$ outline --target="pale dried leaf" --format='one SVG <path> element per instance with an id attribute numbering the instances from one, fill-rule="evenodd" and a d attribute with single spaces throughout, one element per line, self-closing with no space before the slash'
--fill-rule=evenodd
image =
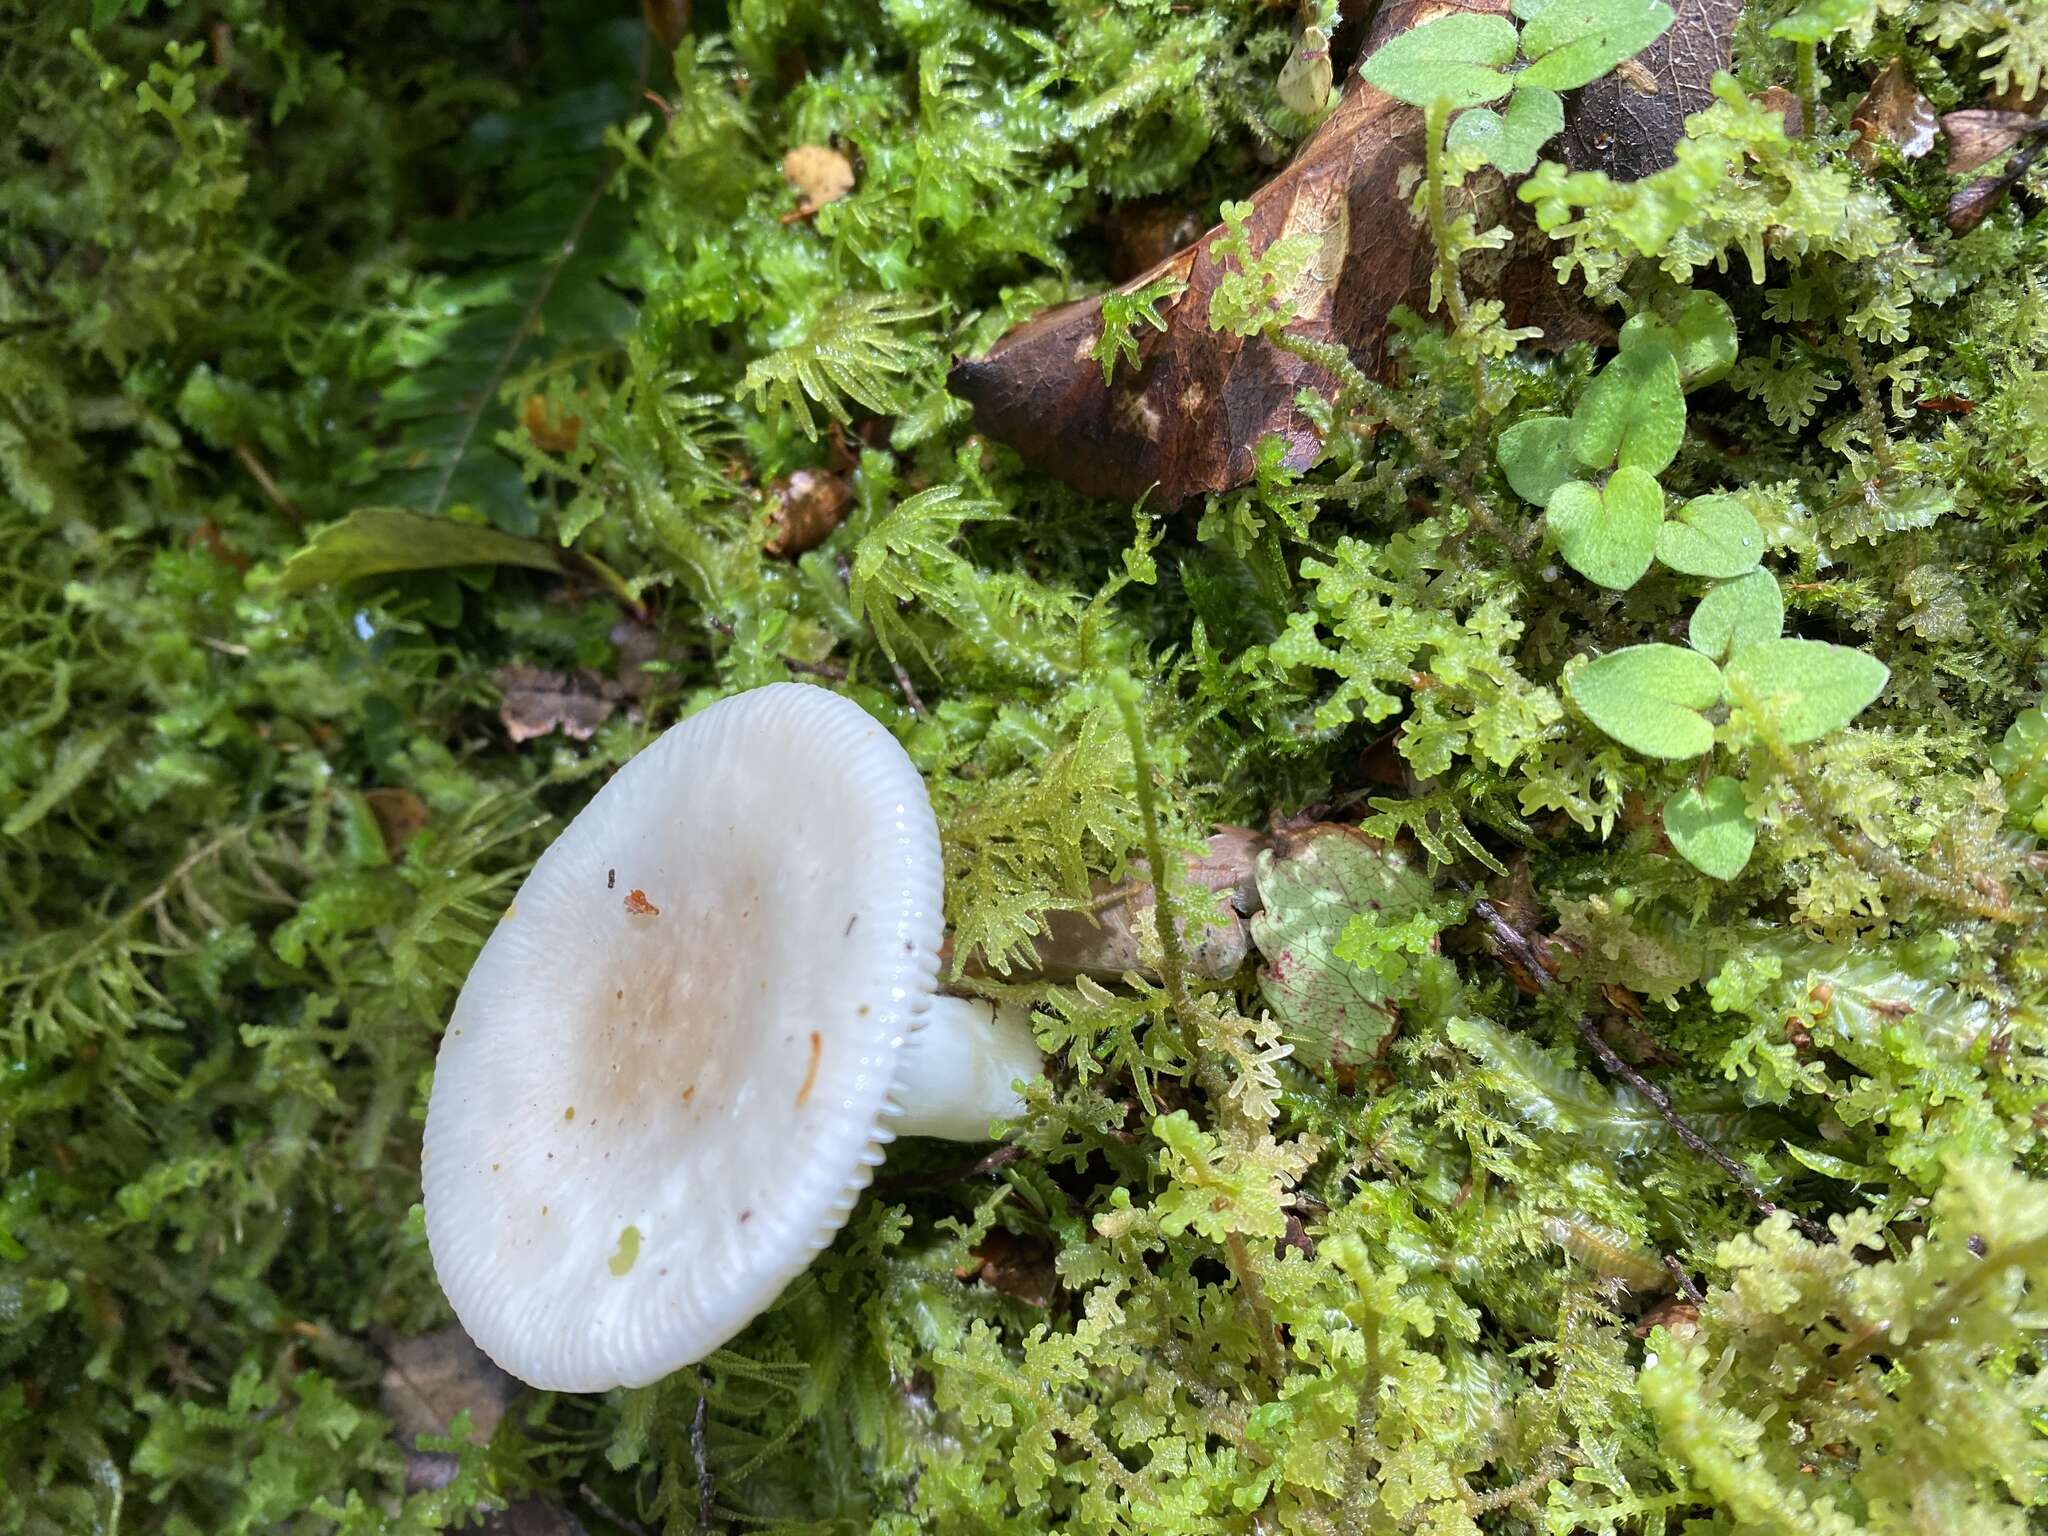
<path id="1" fill-rule="evenodd" d="M 841 523 L 854 497 L 844 478 L 829 471 L 805 468 L 778 478 L 766 490 L 766 511 L 768 534 L 763 546 L 765 553 L 778 558 L 794 558 L 823 542 Z"/>
<path id="2" fill-rule="evenodd" d="M 800 145 L 787 152 L 782 163 L 782 173 L 798 190 L 806 205 L 814 209 L 841 199 L 853 189 L 856 179 L 854 168 L 849 159 L 838 150 L 826 145 Z"/>
<path id="3" fill-rule="evenodd" d="M 1914 86 L 1902 58 L 1894 58 L 1866 93 L 1852 113 L 1851 122 L 1859 136 L 1850 150 L 1851 158 L 1866 171 L 1877 163 L 1877 144 L 1886 142 L 1897 147 L 1904 159 L 1918 159 L 1934 146 L 1937 120 L 1932 104 Z"/>
<path id="4" fill-rule="evenodd" d="M 499 669 L 493 676 L 502 693 L 499 716 L 511 741 L 517 744 L 558 731 L 574 740 L 588 740 L 616 709 L 615 688 L 604 679 L 585 668 L 572 675 L 524 665 L 511 665 Z"/>
<path id="5" fill-rule="evenodd" d="M 466 1409 L 470 1415 L 472 1441 L 487 1442 L 520 1388 L 518 1382 L 488 1359 L 459 1325 L 451 1325 L 431 1333 L 387 1341 L 383 1351 L 387 1364 L 379 1386 L 381 1407 L 400 1437 L 408 1442 L 417 1436 L 446 1434 L 457 1415 Z"/>
<path id="6" fill-rule="evenodd" d="M 1181 940 L 1188 973 L 1200 979 L 1219 979 L 1235 975 L 1245 964 L 1253 948 L 1244 915 L 1257 910 L 1256 857 L 1266 843 L 1265 835 L 1245 828 L 1224 827 L 1211 837 L 1203 855 L 1187 864 L 1181 889 Z M 1131 880 L 1115 885 L 1101 881 L 1088 911 L 1056 910 L 1046 915 L 1047 932 L 1033 941 L 1037 956 L 1032 974 L 1060 981 L 1087 975 L 1111 981 L 1129 972 L 1150 973 L 1145 950 L 1156 941 L 1156 894 L 1141 865 Z M 1214 923 L 1202 921 L 1214 913 Z"/>

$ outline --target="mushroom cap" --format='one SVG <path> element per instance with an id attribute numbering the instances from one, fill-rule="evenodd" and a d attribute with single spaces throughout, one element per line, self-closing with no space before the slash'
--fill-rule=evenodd
<path id="1" fill-rule="evenodd" d="M 428 1110 L 422 1161 L 427 1238 L 441 1284 L 466 1330 L 501 1367 L 537 1387 L 573 1391 L 646 1384 L 701 1358 L 742 1329 L 833 1239 L 884 1153 L 899 1049 L 933 1003 L 943 929 L 941 857 L 935 819 L 920 775 L 889 732 L 851 701 L 812 685 L 777 684 L 718 701 L 670 730 L 624 766 L 542 855 L 475 962 L 443 1039 Z"/>

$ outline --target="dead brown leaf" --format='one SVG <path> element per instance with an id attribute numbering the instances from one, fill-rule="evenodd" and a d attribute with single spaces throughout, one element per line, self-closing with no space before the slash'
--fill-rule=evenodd
<path id="1" fill-rule="evenodd" d="M 801 469 L 777 479 L 766 489 L 768 534 L 763 546 L 765 553 L 778 558 L 794 558 L 823 542 L 843 519 L 854 497 L 844 478 L 823 469 Z"/>
<path id="2" fill-rule="evenodd" d="M 1257 853 L 1269 843 L 1265 834 L 1241 827 L 1224 827 L 1209 839 L 1205 855 L 1188 863 L 1183 879 L 1180 932 L 1187 971 L 1199 979 L 1219 979 L 1235 975 L 1248 961 L 1253 948 L 1245 917 L 1259 908 L 1255 874 Z M 1098 882 L 1095 901 L 1088 911 L 1059 910 L 1046 915 L 1047 932 L 1034 941 L 1037 961 L 1025 967 L 1032 976 L 1067 982 L 1084 975 L 1110 981 L 1131 972 L 1149 973 L 1141 932 L 1155 924 L 1156 893 L 1142 864 L 1130 880 L 1117 884 Z M 1205 917 L 1212 908 L 1199 902 L 1203 892 L 1210 893 L 1217 922 L 1211 927 L 1193 915 L 1198 906 Z M 970 972 L 986 973 L 976 959 L 969 962 Z"/>
<path id="3" fill-rule="evenodd" d="M 1316 428 L 1294 403 L 1300 388 L 1333 394 L 1335 380 L 1268 343 L 1208 328 L 1209 302 L 1226 270 L 1210 253 L 1223 231 L 1220 224 L 1126 286 L 1132 290 L 1164 275 L 1187 284 L 1178 298 L 1160 306 L 1169 329 L 1142 334 L 1138 364 L 1106 387 L 1091 352 L 1101 332 L 1100 298 L 1055 307 L 1007 334 L 986 356 L 956 363 L 949 386 L 974 406 L 977 426 L 1087 495 L 1133 500 L 1151 488 L 1165 505 L 1242 483 L 1252 472 L 1254 444 L 1270 433 L 1283 438 L 1290 467 L 1307 467 L 1322 453 Z M 1309 339 L 1341 342 L 1368 371 L 1380 367 L 1386 318 L 1397 304 L 1426 305 L 1432 255 L 1412 219 L 1407 172 L 1422 160 L 1421 114 L 1354 77 L 1341 102 L 1285 168 L 1254 195 L 1248 227 L 1255 250 L 1288 235 L 1311 235 L 1329 253 L 1315 264 L 1324 276 L 1291 330 Z M 1505 14 L 1505 0 L 1479 0 L 1467 7 L 1441 0 L 1392 0 L 1375 21 L 1366 48 L 1454 9 Z"/>
<path id="4" fill-rule="evenodd" d="M 1787 136 L 1793 138 L 1803 137 L 1805 133 L 1804 108 L 1798 97 L 1791 91 L 1781 86 L 1774 85 L 1759 93 L 1753 98 L 1758 104 L 1780 116 Z"/>
<path id="5" fill-rule="evenodd" d="M 1122 284 L 1152 269 L 1203 233 L 1204 221 L 1194 210 L 1166 200 L 1140 200 L 1118 204 L 1099 220 L 1107 249 L 1107 268 L 1112 281 Z"/>
<path id="6" fill-rule="evenodd" d="M 413 837 L 427 825 L 429 818 L 428 808 L 419 795 L 410 788 L 375 788 L 364 791 L 364 798 L 377 822 L 381 838 L 388 853 L 395 858 L 399 856 Z"/>
<path id="7" fill-rule="evenodd" d="M 1672 0 L 1675 15 L 1670 29 L 1622 67 L 1580 89 L 1568 110 L 1565 133 L 1549 153 L 1559 154 L 1572 170 L 1599 170 L 1619 181 L 1637 180 L 1671 164 L 1687 117 L 1712 105 L 1711 83 L 1715 73 L 1728 67 L 1734 25 L 1742 10 L 1742 0 Z"/>
<path id="8" fill-rule="evenodd" d="M 502 693 L 499 718 L 514 745 L 558 731 L 574 740 L 588 740 L 616 709 L 618 687 L 587 668 L 570 675 L 523 664 L 501 667 L 493 676 Z"/>
<path id="9" fill-rule="evenodd" d="M 393 1436 L 406 1457 L 406 1492 L 417 1493 L 445 1487 L 460 1467 L 454 1454 L 422 1450 L 416 1442 L 421 1435 L 446 1435 L 460 1412 L 470 1413 L 470 1442 L 481 1445 L 490 1439 L 522 1387 L 488 1359 L 459 1325 L 451 1325 L 430 1334 L 381 1340 L 386 1366 L 379 1387 L 380 1405 L 393 1426 Z M 538 1499 L 524 1498 L 486 1516 L 479 1529 L 481 1536 L 581 1536 L 584 1527 L 569 1513 Z"/>
<path id="10" fill-rule="evenodd" d="M 1949 140 L 1946 168 L 1952 174 L 1966 174 L 1979 168 L 2009 151 L 2027 135 L 2044 131 L 2044 119 L 2028 113 L 1992 108 L 1959 110 L 1945 115 L 1939 121 Z"/>
<path id="11" fill-rule="evenodd" d="M 1283 1235 L 1274 1242 L 1274 1258 L 1281 1261 L 1289 1248 L 1300 1253 L 1305 1260 L 1313 1261 L 1316 1253 L 1315 1241 L 1309 1235 L 1299 1213 L 1292 1208 L 1284 1212 L 1285 1226 Z"/>
<path id="12" fill-rule="evenodd" d="M 1637 1338 L 1646 1338 L 1656 1327 L 1663 1327 L 1681 1342 L 1688 1342 L 1698 1334 L 1699 1304 L 1681 1297 L 1669 1297 L 1657 1303 L 1644 1313 L 1633 1331 Z"/>
<path id="13" fill-rule="evenodd" d="M 1209 329 L 1209 305 L 1225 270 L 1211 253 L 1223 229 L 1217 226 L 1124 284 L 1131 292 L 1162 276 L 1184 282 L 1183 292 L 1159 307 L 1168 329 L 1140 334 L 1138 360 L 1106 386 L 1092 352 L 1103 330 L 1099 297 L 1053 308 L 1012 331 L 984 356 L 957 362 L 948 385 L 972 405 L 979 428 L 1086 495 L 1129 500 L 1150 492 L 1164 505 L 1242 484 L 1252 473 L 1256 443 L 1270 434 L 1283 439 L 1287 466 L 1305 469 L 1322 455 L 1320 436 L 1295 399 L 1304 388 L 1329 397 L 1336 384 L 1325 372 L 1267 342 Z M 1280 172 L 1253 196 L 1248 231 L 1256 251 L 1290 234 L 1314 237 L 1322 250 L 1291 334 L 1339 345 L 1369 374 L 1383 370 L 1388 317 L 1397 306 L 1426 309 L 1434 246 L 1411 211 L 1413 178 L 1423 159 L 1422 113 L 1385 95 L 1354 74 L 1339 105 Z M 1727 58 L 1727 36 L 1740 0 L 1682 0 L 1674 32 L 1640 56 L 1633 79 L 1611 103 L 1588 88 L 1568 114 L 1566 153 L 1574 166 L 1636 176 L 1669 162 L 1686 112 L 1706 103 L 1706 83 Z M 1549 252 L 1499 177 L 1474 177 L 1463 194 L 1482 226 L 1507 219 L 1518 243 L 1496 262 L 1471 265 L 1473 287 L 1503 297 L 1510 323 L 1541 325 L 1550 344 L 1613 334 L 1549 276 Z M 1388 0 L 1373 20 L 1361 57 L 1398 34 L 1447 13 L 1505 15 L 1507 0 Z M 1585 124 L 1587 111 L 1605 113 L 1600 123 Z"/>
<path id="14" fill-rule="evenodd" d="M 997 1228 L 969 1250 L 974 1263 L 955 1272 L 958 1279 L 974 1280 L 1038 1310 L 1048 1307 L 1060 1288 L 1050 1244 Z"/>
<path id="15" fill-rule="evenodd" d="M 1928 153 L 1935 143 L 1937 118 L 1931 103 L 1917 90 L 1907 72 L 1903 58 L 1894 58 L 1871 86 L 1852 113 L 1851 123 L 1859 136 L 1848 152 L 1857 165 L 1868 172 L 1878 163 L 1880 142 L 1894 145 L 1905 159 L 1916 159 Z"/>
<path id="16" fill-rule="evenodd" d="M 561 454 L 572 452 L 579 442 L 582 423 L 581 417 L 571 414 L 557 415 L 546 398 L 538 394 L 526 396 L 522 404 L 521 421 L 530 438 L 544 451 Z"/>
<path id="17" fill-rule="evenodd" d="M 644 22 L 650 32 L 665 51 L 672 54 L 690 32 L 692 7 L 689 0 L 642 0 Z"/>
<path id="18" fill-rule="evenodd" d="M 1965 233 L 1977 227 L 1998 204 L 2011 183 L 2006 177 L 1989 177 L 1975 180 L 1953 194 L 1947 207 L 1946 222 L 1953 233 Z"/>
<path id="19" fill-rule="evenodd" d="M 458 1324 L 428 1334 L 387 1340 L 382 1350 L 387 1364 L 380 1385 L 380 1402 L 396 1433 L 408 1440 L 422 1434 L 445 1435 L 457 1415 L 467 1409 L 471 1418 L 470 1440 L 481 1445 L 489 1439 L 519 1390 L 518 1382 L 488 1359 Z"/>
<path id="20" fill-rule="evenodd" d="M 1992 106 L 1946 114 L 1940 121 L 1950 140 L 1946 168 L 1953 174 L 1968 173 L 2016 149 L 2002 174 L 1976 179 L 1952 194 L 1945 220 L 1951 230 L 1961 234 L 1975 228 L 2000 202 L 2008 190 L 2026 176 L 2048 145 L 2048 119 L 2027 111 L 2015 110 L 2012 102 L 2000 102 Z"/>

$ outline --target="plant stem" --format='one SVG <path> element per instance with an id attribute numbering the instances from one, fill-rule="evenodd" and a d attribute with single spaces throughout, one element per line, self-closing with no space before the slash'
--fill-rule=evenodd
<path id="1" fill-rule="evenodd" d="M 1179 864 L 1168 860 L 1160 819 L 1148 738 L 1141 715 L 1142 685 L 1121 668 L 1111 674 L 1110 686 L 1117 702 L 1131 750 L 1140 812 L 1155 891 L 1155 917 L 1161 948 L 1161 971 L 1183 1052 L 1193 1074 L 1214 1103 L 1229 1105 L 1227 1085 L 1205 1056 L 1198 1013 L 1186 986 L 1186 969 L 1179 929 Z M 1275 1341 L 1275 1328 L 1253 1257 L 1241 1235 L 1232 1230 L 1225 1239 L 1225 1259 L 1250 1312 L 1261 1366 L 1274 1381 L 1284 1372 Z"/>
<path id="2" fill-rule="evenodd" d="M 1233 1231 L 1227 1235 L 1225 1245 L 1227 1262 L 1251 1313 L 1260 1363 L 1270 1379 L 1277 1382 L 1284 1377 L 1284 1365 L 1276 1341 L 1276 1330 L 1256 1267 L 1255 1260 L 1241 1234 Z"/>
<path id="3" fill-rule="evenodd" d="M 1359 1324 L 1365 1350 L 1364 1379 L 1358 1410 L 1360 1423 L 1354 1428 L 1346 1469 L 1340 1528 L 1349 1536 L 1358 1536 L 1367 1529 L 1362 1520 L 1369 1496 L 1375 1492 L 1370 1477 L 1378 1446 L 1376 1433 L 1377 1405 L 1382 1373 L 1378 1317 L 1366 1307 Z"/>
<path id="4" fill-rule="evenodd" d="M 1796 72 L 1795 91 L 1801 106 L 1804 136 L 1811 137 L 1817 134 L 1819 107 L 1816 75 L 1818 43 L 1802 42 L 1796 45 Z"/>
<path id="5" fill-rule="evenodd" d="M 706 1448 L 706 1429 L 708 1402 L 706 1376 L 700 1365 L 695 1372 L 698 1391 L 689 1431 L 691 1450 L 696 1473 L 698 1504 L 697 1512 L 699 1529 L 710 1530 L 712 1526 L 715 1503 L 715 1486 Z"/>
<path id="6" fill-rule="evenodd" d="M 1623 1060 L 1603 1038 L 1590 1017 L 1582 1014 L 1576 1021 L 1578 1031 L 1606 1069 L 1648 1100 L 1686 1147 L 1716 1164 L 1742 1189 L 1758 1212 L 1768 1218 L 1783 1209 L 1772 1202 L 1749 1169 L 1710 1143 L 1679 1114 L 1664 1091 Z M 1786 1212 L 1793 1224 L 1810 1242 L 1833 1243 L 1833 1235 L 1826 1227 L 1803 1216 Z"/>
<path id="7" fill-rule="evenodd" d="M 1802 755 L 1787 746 L 1747 689 L 1735 699 L 1749 716 L 1756 734 L 1785 775 L 1804 814 L 1831 847 L 1879 881 L 1991 921 L 2019 926 L 2041 923 L 2044 912 L 2018 908 L 2002 898 L 1990 896 L 1962 882 L 1927 873 L 1860 831 L 1842 826 L 1843 817 L 1830 805 Z"/>
<path id="8" fill-rule="evenodd" d="M 303 524 L 303 515 L 283 492 L 264 464 L 247 442 L 238 440 L 233 444 L 232 452 L 273 505 L 295 525 Z"/>
<path id="9" fill-rule="evenodd" d="M 1428 110 L 1425 122 L 1425 211 L 1437 255 L 1437 275 L 1443 301 L 1454 327 L 1464 328 L 1468 312 L 1455 255 L 1451 247 L 1451 233 L 1445 194 L 1445 143 L 1450 114 L 1449 104 L 1440 97 Z"/>
<path id="10" fill-rule="evenodd" d="M 1111 674 L 1110 687 L 1119 708 L 1132 757 L 1137 800 L 1154 884 L 1158 935 L 1162 951 L 1161 970 L 1170 1006 L 1178 1027 L 1181 1049 L 1193 1071 L 1201 1061 L 1201 1041 L 1196 1013 L 1186 987 L 1186 971 L 1178 927 L 1177 872 L 1168 860 L 1160 820 L 1148 738 L 1141 715 L 1142 685 L 1121 668 Z"/>
<path id="11" fill-rule="evenodd" d="M 595 556 L 580 550 L 565 551 L 571 560 L 579 564 L 614 596 L 638 622 L 647 623 L 648 611 L 634 594 L 625 579 L 609 565 Z"/>
<path id="12" fill-rule="evenodd" d="M 1338 345 L 1276 331 L 1267 338 L 1277 347 L 1335 377 L 1341 389 L 1335 405 L 1340 414 L 1363 407 L 1398 431 L 1408 443 L 1420 468 L 1453 496 L 1466 511 L 1471 525 L 1495 540 L 1516 561 L 1524 558 L 1530 541 L 1511 532 L 1462 474 L 1443 457 L 1414 416 L 1400 407 L 1394 393 L 1366 376 Z"/>
<path id="13" fill-rule="evenodd" d="M 1425 121 L 1425 209 L 1437 257 L 1438 284 L 1455 333 L 1465 333 L 1470 312 L 1463 292 L 1458 258 L 1453 246 L 1451 225 L 1447 205 L 1447 135 L 1451 112 L 1448 103 L 1440 97 L 1429 109 Z M 1475 349 L 1471 356 L 1473 408 L 1482 418 L 1492 414 L 1487 406 L 1483 357 Z"/>

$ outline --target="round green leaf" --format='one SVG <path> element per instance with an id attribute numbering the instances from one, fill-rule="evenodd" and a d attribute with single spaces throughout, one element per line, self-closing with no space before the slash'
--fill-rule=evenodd
<path id="1" fill-rule="evenodd" d="M 2027 825 L 2048 816 L 2048 711 L 2034 706 L 2020 713 L 1990 756 L 1993 767 L 2003 779 L 2007 806 L 2016 824 Z M 11 822 L 5 830 L 14 831 Z"/>
<path id="2" fill-rule="evenodd" d="M 1595 726 L 1620 743 L 1648 756 L 1675 759 L 1697 756 L 1713 747 L 1714 730 L 1703 714 L 1723 697 L 1720 669 L 1698 652 L 1660 643 L 1624 648 L 1593 659 L 1572 673 L 1566 687 L 1571 699 Z"/>
<path id="3" fill-rule="evenodd" d="M 1345 962 L 1336 955 L 1342 937 L 1357 916 L 1368 913 L 1375 922 L 1394 925 L 1426 913 L 1434 892 L 1430 881 L 1403 855 L 1347 826 L 1317 823 L 1279 848 L 1259 853 L 1255 873 L 1262 909 L 1250 921 L 1252 937 L 1265 961 L 1258 978 L 1261 996 L 1299 1060 L 1320 1071 L 1332 1066 L 1355 1068 L 1372 1061 L 1398 1017 L 1388 1004 L 1403 1001 L 1416 978 L 1412 964 L 1383 973 Z"/>
<path id="4" fill-rule="evenodd" d="M 1307 26 L 1283 64 L 1276 82 L 1276 93 L 1284 106 L 1298 115 L 1313 121 L 1324 115 L 1334 81 L 1328 34 L 1321 27 Z"/>
<path id="5" fill-rule="evenodd" d="M 1527 502 L 1544 507 L 1557 488 L 1574 477 L 1574 465 L 1569 449 L 1570 422 L 1559 416 L 1535 416 L 1516 423 L 1503 432 L 1496 446 L 1497 459 L 1514 492 Z"/>
<path id="6" fill-rule="evenodd" d="M 1770 27 L 1770 36 L 1791 41 L 1816 43 L 1825 41 L 1836 33 L 1874 18 L 1877 13 L 1876 0 L 1810 0 Z"/>
<path id="7" fill-rule="evenodd" d="M 1759 567 L 1731 580 L 1716 583 L 1698 604 L 1690 620 L 1688 638 L 1693 646 L 1718 662 L 1747 644 L 1777 638 L 1782 628 L 1784 612 L 1782 595 L 1775 575 Z"/>
<path id="8" fill-rule="evenodd" d="M 1889 678 L 1888 667 L 1862 651 L 1818 641 L 1780 637 L 1739 648 L 1725 667 L 1732 691 L 1750 696 L 1789 745 L 1812 741 L 1844 726 L 1879 696 Z"/>
<path id="9" fill-rule="evenodd" d="M 1704 786 L 1689 786 L 1667 802 L 1663 815 L 1664 829 L 1674 848 L 1690 863 L 1716 880 L 1731 880 L 1743 870 L 1754 849 L 1756 826 L 1748 817 L 1741 783 L 1726 775 L 1712 777 Z"/>
<path id="10" fill-rule="evenodd" d="M 1615 590 L 1626 590 L 1643 576 L 1655 552 L 1664 513 L 1663 492 L 1653 477 L 1637 469 L 1618 469 L 1602 491 L 1580 481 L 1569 481 L 1554 492 L 1547 508 L 1547 522 L 1567 563 L 1594 582 Z"/>
<path id="11" fill-rule="evenodd" d="M 1683 439 L 1686 415 L 1678 362 L 1667 346 L 1639 344 L 1611 358 L 1585 391 L 1572 415 L 1572 448 L 1583 464 L 1598 469 L 1616 462 L 1655 475 L 1671 463 Z"/>
<path id="12" fill-rule="evenodd" d="M 1682 505 L 1658 531 L 1655 557 L 1669 569 L 1692 575 L 1713 578 L 1734 578 L 1758 566 L 1763 548 L 1763 534 L 1754 516 L 1734 497 L 1715 495 L 1695 498 Z"/>
<path id="13" fill-rule="evenodd" d="M 1700 290 L 1688 290 L 1683 298 L 1656 311 L 1642 311 L 1625 323 L 1618 338 L 1624 352 L 1647 342 L 1667 347 L 1678 361 L 1683 388 L 1687 393 L 1724 376 L 1737 358 L 1738 334 L 1732 310 L 1718 294 Z"/>
<path id="14" fill-rule="evenodd" d="M 1453 122 L 1447 134 L 1447 146 L 1454 152 L 1471 152 L 1507 175 L 1523 175 L 1532 170 L 1544 144 L 1564 129 L 1563 101 L 1556 92 L 1536 87 L 1517 88 L 1501 113 L 1478 107 L 1462 113 Z"/>
<path id="15" fill-rule="evenodd" d="M 1648 46 L 1670 26 L 1674 12 L 1659 0 L 1552 0 L 1524 28 L 1521 40 L 1522 52 L 1532 61 L 1521 76 L 1521 83 L 1563 91 L 1582 87 Z"/>
<path id="16" fill-rule="evenodd" d="M 1360 72 L 1367 81 L 1393 98 L 1424 108 L 1443 98 L 1455 109 L 1482 105 L 1507 95 L 1514 82 L 1501 71 L 1515 56 L 1518 35 L 1512 22 L 1501 16 L 1455 14 L 1441 17 L 1397 35 L 1373 53 Z"/>

